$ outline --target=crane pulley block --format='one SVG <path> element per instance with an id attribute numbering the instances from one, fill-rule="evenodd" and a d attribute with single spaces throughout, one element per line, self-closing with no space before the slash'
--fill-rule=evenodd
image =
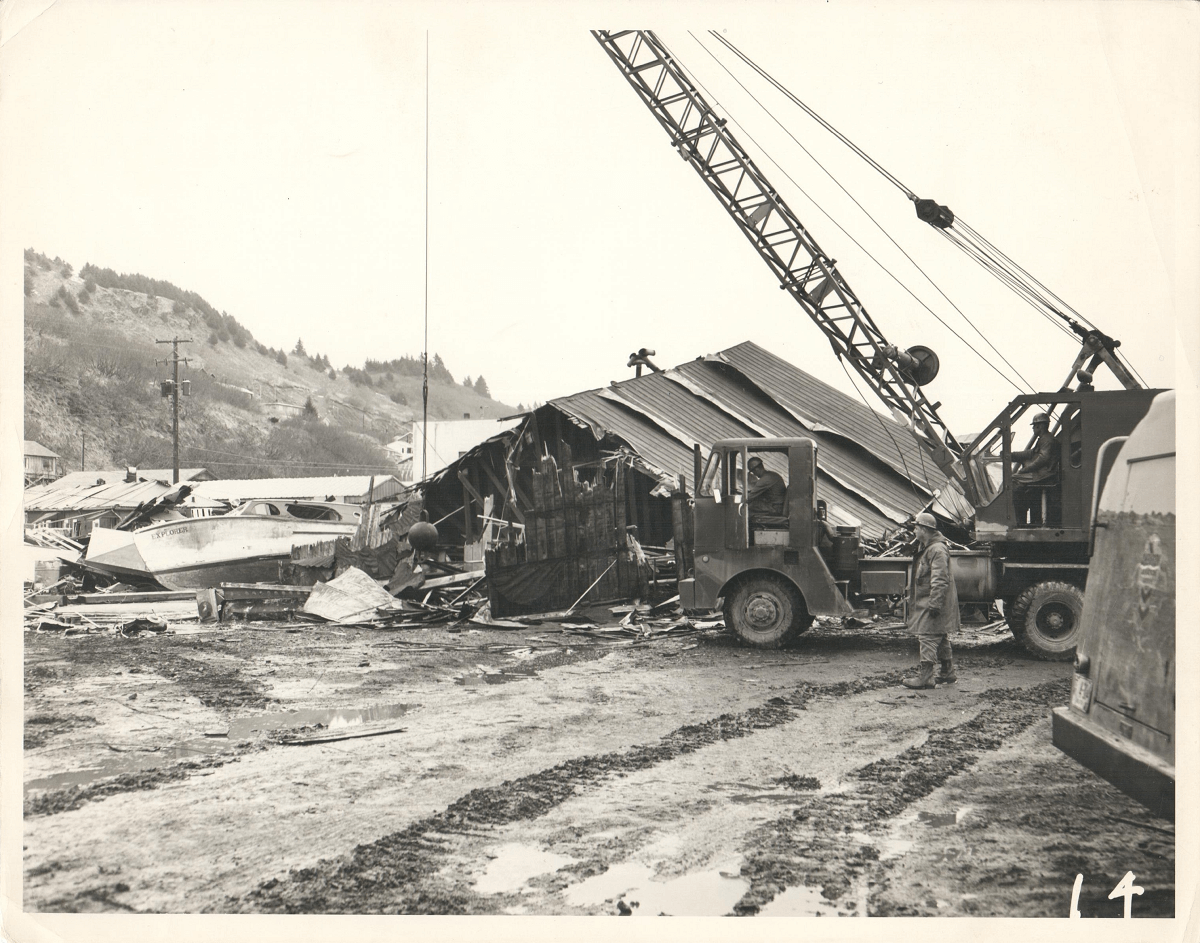
<path id="1" fill-rule="evenodd" d="M 955 217 L 953 213 L 947 206 L 938 204 L 934 199 L 914 199 L 917 217 L 927 223 L 938 228 L 947 229 L 953 225 Z"/>

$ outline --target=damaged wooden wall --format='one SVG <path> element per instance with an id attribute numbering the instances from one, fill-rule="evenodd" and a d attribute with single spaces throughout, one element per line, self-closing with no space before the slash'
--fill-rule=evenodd
<path id="1" fill-rule="evenodd" d="M 486 554 L 492 615 L 499 617 L 532 612 L 567 610 L 586 594 L 585 604 L 641 596 L 646 590 L 647 572 L 636 543 L 628 534 L 626 507 L 632 479 L 628 463 L 617 458 L 606 464 L 590 463 L 582 482 L 573 463 L 560 468 L 553 457 L 546 457 L 532 473 L 531 508 L 524 512 L 524 541 L 517 540 L 518 530 L 514 528 L 512 540 L 497 544 Z"/>
<path id="2" fill-rule="evenodd" d="M 437 522 L 445 544 L 471 545 L 479 539 L 486 525 L 483 517 L 485 500 L 491 497 L 494 520 L 526 525 L 528 515 L 535 507 L 533 475 L 540 473 L 542 460 L 549 454 L 561 469 L 571 465 L 585 478 L 593 473 L 593 468 L 614 460 L 615 453 L 629 448 L 613 437 L 598 442 L 591 431 L 567 420 L 550 405 L 539 408 L 508 440 L 486 443 L 451 465 L 444 474 L 425 487 L 429 519 Z M 637 537 L 643 544 L 662 547 L 672 538 L 673 524 L 670 500 L 652 494 L 659 481 L 627 465 L 623 473 L 623 513 L 627 523 L 638 525 Z M 501 538 L 507 534 L 507 528 L 502 528 Z"/>

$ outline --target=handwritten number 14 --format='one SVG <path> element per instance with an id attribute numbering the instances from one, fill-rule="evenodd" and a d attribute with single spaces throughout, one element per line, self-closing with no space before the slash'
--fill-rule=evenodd
<path id="1" fill-rule="evenodd" d="M 1128 871 L 1108 896 L 1109 901 L 1120 897 L 1124 897 L 1124 918 L 1129 919 L 1131 915 L 1132 896 L 1143 894 L 1144 889 L 1134 884 L 1135 876 L 1132 871 Z M 1081 918 L 1078 908 L 1078 902 L 1083 881 L 1083 874 L 1079 873 L 1075 878 L 1071 901 L 1070 918 Z"/>

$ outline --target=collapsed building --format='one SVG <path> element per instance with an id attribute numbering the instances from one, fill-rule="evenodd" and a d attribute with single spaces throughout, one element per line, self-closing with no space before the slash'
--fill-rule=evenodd
<path id="1" fill-rule="evenodd" d="M 139 507 L 157 500 L 176 489 L 172 469 L 139 469 L 131 468 L 116 470 L 89 470 L 69 473 L 53 481 L 29 487 L 24 491 L 23 500 L 26 526 L 57 531 L 72 539 L 86 538 L 94 527 L 114 527 Z M 215 479 L 214 475 L 204 468 L 184 468 L 179 470 L 179 482 L 196 483 Z"/>
<path id="2" fill-rule="evenodd" d="M 696 444 L 706 457 L 709 445 L 720 438 L 810 436 L 819 446 L 817 497 L 826 503 L 831 524 L 860 527 L 864 539 L 882 539 L 932 502 L 947 480 L 909 428 L 880 414 L 750 341 L 693 361 L 553 400 L 525 415 L 517 426 L 471 449 L 422 485 L 427 513 L 442 533 L 442 544 L 462 545 L 466 561 L 486 555 L 493 614 L 566 608 L 587 591 L 595 600 L 637 597 L 646 579 L 645 549 L 686 547 L 686 516 L 680 504 L 694 488 Z M 686 567 L 686 554 L 675 554 L 679 567 Z"/>

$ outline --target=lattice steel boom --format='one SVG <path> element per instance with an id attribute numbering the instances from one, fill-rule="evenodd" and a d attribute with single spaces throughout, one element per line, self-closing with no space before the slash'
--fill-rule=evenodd
<path id="1" fill-rule="evenodd" d="M 936 357 L 924 347 L 903 351 L 888 342 L 831 260 L 747 154 L 651 30 L 591 31 L 668 135 L 673 145 L 695 170 L 788 292 L 827 336 L 836 355 L 848 362 L 889 408 L 910 418 L 914 431 L 931 446 L 934 460 L 944 472 L 961 481 L 964 474 L 957 460 L 963 450 L 917 382 Z"/>

